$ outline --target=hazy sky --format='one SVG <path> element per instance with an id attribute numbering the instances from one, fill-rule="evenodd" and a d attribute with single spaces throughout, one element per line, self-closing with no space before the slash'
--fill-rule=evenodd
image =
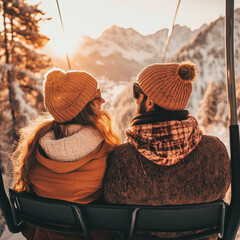
<path id="1" fill-rule="evenodd" d="M 59 0 L 60 7 L 64 24 L 65 32 L 65 36 L 63 36 L 57 9 L 56 0 L 41 0 L 40 8 L 45 11 L 47 17 L 52 17 L 52 20 L 41 24 L 42 32 L 51 38 L 49 45 L 56 53 L 63 54 L 66 50 L 70 51 L 74 47 L 84 33 L 94 38 L 99 37 L 104 30 L 115 24 L 126 28 L 131 27 L 143 34 L 151 34 L 163 28 L 169 28 L 172 23 L 178 0 Z M 220 16 L 225 16 L 225 0 L 182 0 L 175 23 L 188 26 L 192 29 L 197 29 L 203 24 L 216 20 Z M 240 1 L 235 1 L 235 8 L 240 7 Z M 29 2 L 40 2 L 36 0 L 29 0 Z"/>

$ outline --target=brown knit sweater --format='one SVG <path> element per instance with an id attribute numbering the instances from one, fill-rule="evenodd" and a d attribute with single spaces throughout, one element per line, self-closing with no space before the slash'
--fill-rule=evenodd
<path id="1" fill-rule="evenodd" d="M 177 205 L 208 202 L 216 200 L 223 199 L 228 189 L 231 180 L 230 163 L 229 157 L 225 146 L 218 138 L 211 136 L 204 135 L 201 140 L 191 153 L 175 164 L 169 166 L 165 166 L 156 164 L 145 157 L 134 146 L 128 142 L 118 146 L 110 156 L 107 170 L 104 181 L 104 197 L 107 203 L 112 203 L 146 205 Z"/>
<path id="2" fill-rule="evenodd" d="M 144 157 L 129 143 L 123 144 L 116 148 L 110 156 L 106 175 L 104 181 L 104 196 L 107 202 L 112 203 L 151 205 L 171 205 L 194 203 L 199 203 L 213 201 L 219 199 L 223 199 L 231 181 L 230 170 L 230 162 L 226 148 L 218 138 L 211 136 L 203 136 L 202 140 L 194 150 L 186 157 L 175 165 L 167 166 L 157 165 Z"/>

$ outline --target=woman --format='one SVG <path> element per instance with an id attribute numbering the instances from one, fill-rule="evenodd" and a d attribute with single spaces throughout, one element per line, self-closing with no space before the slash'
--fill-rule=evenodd
<path id="1" fill-rule="evenodd" d="M 120 138 L 112 131 L 110 115 L 105 111 L 101 109 L 101 104 L 105 102 L 101 95 L 96 79 L 91 75 L 84 71 L 71 71 L 65 72 L 60 69 L 52 69 L 46 74 L 43 86 L 44 98 L 44 104 L 51 116 L 43 116 L 39 117 L 20 132 L 20 140 L 16 150 L 12 156 L 15 180 L 15 190 L 33 192 L 39 196 L 60 199 L 85 204 L 95 201 L 101 197 L 102 191 L 102 181 L 106 167 L 106 161 L 107 157 L 114 147 L 120 144 Z M 34 240 L 41 239 L 82 239 L 78 236 L 69 236 L 51 232 L 28 225 L 22 234 L 28 239 Z M 93 239 L 110 239 L 110 234 L 103 231 L 93 231 L 89 233 Z"/>

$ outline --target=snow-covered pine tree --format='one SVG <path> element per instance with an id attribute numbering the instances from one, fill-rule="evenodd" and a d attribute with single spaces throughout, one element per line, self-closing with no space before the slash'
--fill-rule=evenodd
<path id="1" fill-rule="evenodd" d="M 0 163 L 2 170 L 8 168 L 8 155 L 11 151 L 14 142 L 17 138 L 18 129 L 26 125 L 26 121 L 31 119 L 31 117 L 37 114 L 37 109 L 43 110 L 41 88 L 41 82 L 39 78 L 41 75 L 41 70 L 50 66 L 50 59 L 46 56 L 37 52 L 37 49 L 44 47 L 48 41 L 48 37 L 40 33 L 39 22 L 50 19 L 43 18 L 45 13 L 39 9 L 39 4 L 35 5 L 30 5 L 24 0 L 0 0 L 0 12 L 2 16 L 3 29 L 0 28 Z"/>
<path id="2" fill-rule="evenodd" d="M 1 39 L 0 52 L 3 53 L 0 60 L 2 64 L 0 66 L 1 78 L 3 89 L 2 96 L 7 89 L 9 105 L 11 119 L 7 119 L 12 123 L 9 134 L 12 140 L 16 139 L 17 135 L 17 130 L 24 125 L 26 120 L 35 113 L 34 106 L 38 106 L 41 101 L 41 95 L 38 80 L 36 74 L 50 65 L 50 59 L 44 55 L 36 52 L 36 49 L 44 47 L 49 39 L 40 33 L 39 22 L 43 20 L 44 12 L 39 9 L 39 4 L 35 5 L 30 5 L 24 0 L 1 0 L 0 10 L 3 17 L 3 29 L 1 35 Z"/>
<path id="3" fill-rule="evenodd" d="M 224 99 L 223 100 L 223 95 L 226 95 L 225 86 L 223 83 L 218 83 L 211 81 L 211 82 L 208 87 L 201 103 L 201 105 L 197 113 L 200 125 L 207 131 L 213 123 L 216 124 L 221 119 L 218 119 L 217 115 L 219 115 L 220 107 L 222 110 L 220 111 L 224 111 L 220 106 Z M 224 101 L 223 105 L 225 108 L 226 104 Z M 222 115 L 224 113 L 223 112 L 220 114 Z"/>
<path id="4" fill-rule="evenodd" d="M 35 5 L 30 5 L 24 0 L 1 0 L 0 10 L 3 17 L 3 29 L 1 35 L 1 42 L 0 46 L 1 58 L 1 63 L 0 68 L 2 85 L 4 86 L 1 92 L 1 98 L 7 91 L 10 113 L 10 117 L 9 121 L 12 123 L 9 134 L 12 140 L 16 139 L 17 135 L 17 130 L 24 125 L 31 115 L 35 113 L 34 107 L 38 107 L 41 101 L 41 96 L 37 74 L 43 69 L 50 66 L 50 59 L 46 56 L 37 52 L 36 49 L 44 47 L 48 41 L 48 37 L 40 33 L 39 22 L 43 20 L 44 12 L 39 9 L 39 4 Z"/>

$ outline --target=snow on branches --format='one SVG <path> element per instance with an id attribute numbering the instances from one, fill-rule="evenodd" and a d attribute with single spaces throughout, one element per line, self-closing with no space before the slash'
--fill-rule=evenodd
<path id="1" fill-rule="evenodd" d="M 15 98 L 19 105 L 19 108 L 20 114 L 25 116 L 27 121 L 31 119 L 30 116 L 35 116 L 37 115 L 37 111 L 33 108 L 29 106 L 24 98 L 24 93 L 21 89 L 20 84 L 16 81 L 14 81 L 13 84 L 13 86 L 15 94 Z"/>

